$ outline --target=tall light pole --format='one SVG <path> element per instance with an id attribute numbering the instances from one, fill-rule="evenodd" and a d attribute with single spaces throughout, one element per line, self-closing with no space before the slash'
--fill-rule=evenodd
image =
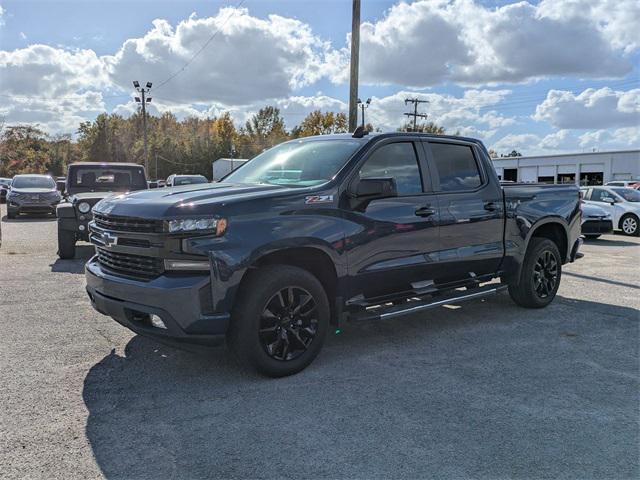
<path id="1" fill-rule="evenodd" d="M 365 127 L 365 109 L 368 108 L 371 102 L 371 98 L 368 98 L 365 103 L 364 101 L 363 103 L 358 97 L 357 102 L 357 104 L 359 104 L 361 108 L 362 114 L 362 125 L 361 123 L 363 130 Z"/>
<path id="2" fill-rule="evenodd" d="M 143 125 L 144 156 L 145 158 L 145 170 L 148 177 L 149 175 L 149 161 L 148 148 L 147 129 L 147 125 L 146 104 L 151 102 L 152 98 L 146 96 L 150 91 L 152 86 L 152 82 L 147 82 L 145 87 L 141 87 L 137 80 L 133 82 L 134 87 L 141 95 L 140 97 L 136 96 L 134 100 L 138 103 L 141 103 L 142 107 Z"/>
<path id="3" fill-rule="evenodd" d="M 353 0 L 352 9 L 352 22 L 351 43 L 350 66 L 350 85 L 349 108 L 349 131 L 352 132 L 356 129 L 358 112 L 357 109 L 358 87 L 359 58 L 360 28 L 360 0 Z"/>

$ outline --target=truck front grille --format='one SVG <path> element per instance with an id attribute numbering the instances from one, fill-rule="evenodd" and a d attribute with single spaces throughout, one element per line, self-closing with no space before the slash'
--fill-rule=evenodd
<path id="1" fill-rule="evenodd" d="M 100 247 L 96 247 L 99 264 L 107 270 L 116 274 L 148 280 L 155 278 L 163 273 L 163 264 L 162 260 L 157 258 L 144 256 L 119 253 L 107 250 Z"/>
<path id="2" fill-rule="evenodd" d="M 141 218 L 115 216 L 96 213 L 94 215 L 94 219 L 96 226 L 108 230 L 123 232 L 162 233 L 163 231 L 163 221 L 161 220 L 139 219 Z"/>

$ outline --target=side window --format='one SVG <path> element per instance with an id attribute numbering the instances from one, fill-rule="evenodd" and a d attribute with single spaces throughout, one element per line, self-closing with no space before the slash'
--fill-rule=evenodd
<path id="1" fill-rule="evenodd" d="M 423 193 L 421 177 L 416 153 L 412 142 L 402 142 L 384 145 L 376 150 L 369 158 L 360 169 L 359 174 L 360 178 L 370 178 L 374 177 L 391 178 L 395 179 L 397 187 L 398 195 L 405 196 Z"/>
<path id="2" fill-rule="evenodd" d="M 592 192 L 590 199 L 592 201 L 601 202 L 605 201 L 602 199 L 610 196 L 608 192 L 604 190 L 598 189 L 593 189 Z"/>
<path id="3" fill-rule="evenodd" d="M 434 164 L 439 180 L 439 191 L 461 191 L 474 189 L 482 185 L 480 173 L 471 146 L 463 145 L 429 142 L 430 148 L 433 155 Z"/>

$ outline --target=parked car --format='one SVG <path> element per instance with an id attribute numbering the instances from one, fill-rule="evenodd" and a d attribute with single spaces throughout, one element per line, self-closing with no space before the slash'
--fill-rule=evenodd
<path id="1" fill-rule="evenodd" d="M 581 231 L 584 236 L 589 239 L 596 239 L 603 234 L 613 233 L 613 223 L 611 214 L 594 204 L 588 204 L 583 201 L 581 206 L 582 212 Z"/>
<path id="2" fill-rule="evenodd" d="M 78 240 L 89 241 L 88 223 L 93 217 L 91 209 L 100 200 L 113 194 L 148 189 L 144 167 L 134 163 L 104 163 L 82 162 L 69 165 L 66 179 L 65 192 L 67 201 L 58 205 L 57 213 L 58 219 L 58 256 L 64 260 L 75 257 L 76 244 Z"/>
<path id="3" fill-rule="evenodd" d="M 51 214 L 55 215 L 57 206 L 62 198 L 61 194 L 57 191 L 54 179 L 50 175 L 30 174 L 21 174 L 15 176 L 12 181 L 11 186 L 6 198 L 7 204 L 7 216 L 10 220 L 21 214 Z"/>
<path id="4" fill-rule="evenodd" d="M 173 174 L 168 177 L 166 181 L 166 186 L 169 187 L 197 184 L 208 183 L 208 179 L 202 175 L 181 175 Z"/>
<path id="5" fill-rule="evenodd" d="M 612 181 L 608 182 L 605 184 L 606 186 L 617 187 L 623 187 L 635 189 L 640 189 L 640 180 L 636 179 L 637 180 L 617 181 Z"/>
<path id="6" fill-rule="evenodd" d="M 586 203 L 597 205 L 606 211 L 611 214 L 615 231 L 618 230 L 627 235 L 640 235 L 640 191 L 629 188 L 603 186 L 605 187 L 585 187 L 580 190 L 583 192 L 583 197 Z"/>
<path id="7" fill-rule="evenodd" d="M 97 253 L 86 265 L 87 290 L 95 309 L 136 332 L 167 342 L 213 344 L 227 340 L 242 362 L 269 376 L 290 375 L 306 367 L 318 355 L 331 324 L 336 329 L 345 318 L 390 318 L 439 306 L 487 296 L 507 289 L 515 303 L 528 308 L 542 308 L 554 300 L 561 278 L 562 265 L 579 257 L 581 216 L 578 187 L 571 185 L 512 184 L 501 186 L 483 143 L 469 138 L 411 133 L 365 134 L 360 128 L 353 134 L 319 136 L 289 141 L 264 152 L 229 175 L 224 182 L 166 190 L 140 192 L 104 199 L 95 206 L 95 221 L 89 225 Z M 486 283 L 499 277 L 501 283 Z"/>
<path id="8" fill-rule="evenodd" d="M 5 203 L 7 194 L 10 188 L 11 182 L 11 178 L 1 177 L 0 178 L 0 203 Z"/>

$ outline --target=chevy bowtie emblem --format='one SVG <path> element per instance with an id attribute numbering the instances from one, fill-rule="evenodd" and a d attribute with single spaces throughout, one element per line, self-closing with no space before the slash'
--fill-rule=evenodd
<path id="1" fill-rule="evenodd" d="M 105 246 L 108 246 L 117 245 L 118 241 L 118 237 L 110 234 L 108 232 L 104 232 L 102 235 L 102 240 Z"/>

